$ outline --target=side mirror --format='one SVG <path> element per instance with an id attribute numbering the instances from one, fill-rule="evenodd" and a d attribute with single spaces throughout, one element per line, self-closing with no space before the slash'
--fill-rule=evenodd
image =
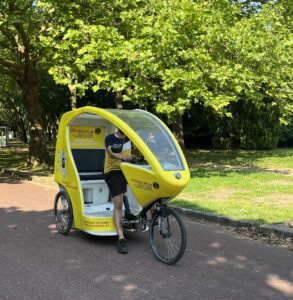
<path id="1" fill-rule="evenodd" d="M 123 148 L 123 144 L 115 144 L 111 146 L 111 149 L 113 153 L 121 153 Z"/>

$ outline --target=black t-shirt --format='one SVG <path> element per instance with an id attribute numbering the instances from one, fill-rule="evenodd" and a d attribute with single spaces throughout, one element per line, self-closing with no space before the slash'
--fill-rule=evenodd
<path id="1" fill-rule="evenodd" d="M 106 137 L 105 141 L 105 145 L 106 149 L 110 146 L 111 146 L 115 144 L 123 144 L 123 147 L 121 153 L 124 156 L 130 156 L 131 154 L 131 143 L 129 139 L 127 137 L 123 138 L 118 138 L 114 135 L 116 134 L 111 134 Z M 108 151 L 106 151 L 105 159 L 104 172 L 105 174 L 113 170 L 120 170 L 120 168 L 121 160 L 115 158 L 110 155 Z"/>
<path id="2" fill-rule="evenodd" d="M 106 149 L 110 146 L 114 145 L 115 144 L 124 144 L 128 142 L 130 140 L 127 137 L 123 138 L 118 138 L 114 135 L 116 134 L 111 134 L 107 136 L 105 140 L 105 145 Z"/>

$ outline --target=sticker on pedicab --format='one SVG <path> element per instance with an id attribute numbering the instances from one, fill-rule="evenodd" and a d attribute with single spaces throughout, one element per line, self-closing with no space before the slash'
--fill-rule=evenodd
<path id="1" fill-rule="evenodd" d="M 107 220 L 99 220 L 91 221 L 84 219 L 83 221 L 83 225 L 87 228 L 97 228 L 95 227 L 103 228 L 107 228 L 112 225 L 112 222 L 111 222 Z"/>
<path id="2" fill-rule="evenodd" d="M 60 165 L 58 169 L 57 169 L 59 174 L 60 172 L 62 176 L 62 179 L 65 179 L 67 176 L 66 166 L 67 156 L 64 150 L 63 150 L 59 152 L 58 153 L 58 164 Z"/>
<path id="3" fill-rule="evenodd" d="M 147 191 L 153 191 L 153 188 L 152 183 L 142 181 L 135 179 L 131 179 L 132 183 L 133 181 L 133 186 L 137 188 L 137 189 L 141 189 Z"/>
<path id="4" fill-rule="evenodd" d="M 71 148 L 80 149 L 78 148 L 102 149 L 104 146 L 104 129 L 103 127 L 91 126 L 71 126 L 70 129 L 70 134 Z"/>

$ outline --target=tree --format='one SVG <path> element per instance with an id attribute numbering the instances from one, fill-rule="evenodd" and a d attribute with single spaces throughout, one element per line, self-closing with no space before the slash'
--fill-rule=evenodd
<path id="1" fill-rule="evenodd" d="M 27 143 L 27 125 L 25 111 L 24 106 L 21 100 L 21 93 L 17 86 L 15 82 L 7 77 L 2 77 L 0 80 L 0 84 L 1 88 L 0 93 L 0 112 L 1 110 L 0 119 L 0 124 L 13 127 L 16 131 L 18 135 L 23 141 L 25 143 Z"/>
<path id="2" fill-rule="evenodd" d="M 292 92 L 290 85 L 292 81 L 292 64 L 291 47 L 292 33 L 284 15 L 286 11 L 282 4 L 270 3 L 262 6 L 262 9 L 246 18 L 242 18 L 231 27 L 227 36 L 220 34 L 220 41 L 218 47 L 225 45 L 225 51 L 221 53 L 221 60 L 225 58 L 224 54 L 233 58 L 233 66 L 232 71 L 227 79 L 226 83 L 242 105 L 232 103 L 227 109 L 230 114 L 230 121 L 224 116 L 222 124 L 217 133 L 217 140 L 221 139 L 221 132 L 225 132 L 222 140 L 227 146 L 227 140 L 238 140 L 238 146 L 251 149 L 272 148 L 276 146 L 278 142 L 281 125 L 286 123 L 293 111 Z M 234 129 L 229 133 L 228 127 Z M 244 120 L 244 111 L 246 120 Z"/>
<path id="3" fill-rule="evenodd" d="M 208 127 L 214 133 L 213 146 L 223 148 L 232 147 L 248 149 L 257 149 L 272 148 L 276 146 L 278 142 L 281 124 L 286 124 L 292 115 L 292 90 L 290 86 L 292 75 L 292 60 L 290 48 L 292 37 L 289 20 L 286 16 L 287 8 L 281 3 L 274 2 L 264 5 L 253 14 L 243 15 L 241 9 L 239 19 L 225 31 L 218 31 L 218 39 L 213 39 L 211 44 L 213 51 L 213 60 L 218 63 L 217 70 L 210 69 L 214 81 L 222 82 L 220 86 L 225 92 L 235 96 L 235 101 L 230 102 L 220 114 L 216 112 L 209 114 Z"/>
<path id="4" fill-rule="evenodd" d="M 166 115 L 168 120 L 173 126 L 179 140 L 183 145 L 183 137 L 181 116 L 190 105 L 190 101 L 195 101 L 194 82 L 198 87 L 197 79 L 202 76 L 202 72 L 192 59 L 194 47 L 199 44 L 194 33 L 198 28 L 199 21 L 203 14 L 209 15 L 209 11 L 205 9 L 203 1 L 196 5 L 191 1 L 164 1 L 115 1 L 110 3 L 106 1 L 96 1 L 95 10 L 98 14 L 91 13 L 81 16 L 75 9 L 83 3 L 77 1 L 73 4 L 67 3 L 66 9 L 56 9 L 55 23 L 51 24 L 52 32 L 46 38 L 47 44 L 54 45 L 53 65 L 50 71 L 57 83 L 69 85 L 73 77 L 80 94 L 87 89 L 99 90 L 104 89 L 116 94 L 117 103 L 124 101 L 129 101 L 140 106 L 154 106 L 158 112 Z M 47 9 L 52 10 L 60 4 L 52 0 L 49 6 L 47 1 Z M 203 50 L 199 49 L 197 60 L 201 61 L 204 56 Z M 67 15 L 73 16 L 69 25 Z"/>
<path id="5" fill-rule="evenodd" d="M 37 1 L 29 0 L 20 0 L 16 2 L 12 0 L 5 0 L 0 3 L 0 73 L 5 76 L 8 76 L 18 84 L 22 92 L 22 98 L 26 111 L 29 124 L 29 149 L 28 164 L 32 165 L 45 163 L 49 163 L 50 158 L 48 153 L 44 131 L 44 127 L 42 117 L 42 111 L 38 97 L 38 74 L 37 65 L 43 50 L 39 45 L 38 36 L 43 28 L 44 21 L 42 11 L 37 9 L 36 5 Z"/>
<path id="6" fill-rule="evenodd" d="M 64 86 L 56 84 L 53 79 L 48 73 L 48 68 L 44 68 L 39 70 L 39 97 L 43 110 L 43 114 L 42 118 L 44 121 L 44 128 L 46 129 L 46 133 L 48 141 L 53 141 L 56 137 L 59 121 L 63 113 L 71 109 L 70 101 L 69 92 Z"/>
<path id="7" fill-rule="evenodd" d="M 284 21 L 282 16 L 284 9 L 281 3 L 274 2 L 264 5 L 253 13 L 245 14 L 238 1 L 227 1 L 223 0 L 209 1 L 174 0 L 124 1 L 87 1 L 86 5 L 80 0 L 73 3 L 66 1 L 58 4 L 57 0 L 47 0 L 46 5 L 47 11 L 54 10 L 54 16 L 50 31 L 44 40 L 53 47 L 53 62 L 50 72 L 58 83 L 69 85 L 74 78 L 74 86 L 81 96 L 88 88 L 94 91 L 105 90 L 116 94 L 117 102 L 123 100 L 142 107 L 151 107 L 164 116 L 173 129 L 180 143 L 184 145 L 182 116 L 195 103 L 199 103 L 205 107 L 210 107 L 219 117 L 233 117 L 231 107 L 239 100 L 261 106 L 269 99 L 271 105 L 278 105 L 281 116 L 286 114 L 290 107 L 291 96 L 288 84 L 291 70 L 289 53 L 290 41 L 286 36 L 290 35 L 290 31 Z M 86 14 L 81 15 L 79 9 L 85 5 Z"/>

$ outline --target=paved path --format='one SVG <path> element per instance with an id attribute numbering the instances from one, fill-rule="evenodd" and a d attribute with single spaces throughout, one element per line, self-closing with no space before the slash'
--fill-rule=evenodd
<path id="1" fill-rule="evenodd" d="M 116 251 L 114 237 L 95 237 L 75 230 L 68 236 L 63 236 L 57 233 L 53 224 L 52 207 L 56 190 L 27 182 L 21 182 L 0 176 L 0 299 L 201 299 L 293 299 L 293 252 L 288 250 L 269 246 L 245 239 L 211 225 L 199 224 L 186 219 L 188 243 L 185 255 L 177 265 L 169 266 L 160 263 L 152 256 L 147 233 L 127 235 L 129 251 L 129 255 L 119 255 Z"/>

